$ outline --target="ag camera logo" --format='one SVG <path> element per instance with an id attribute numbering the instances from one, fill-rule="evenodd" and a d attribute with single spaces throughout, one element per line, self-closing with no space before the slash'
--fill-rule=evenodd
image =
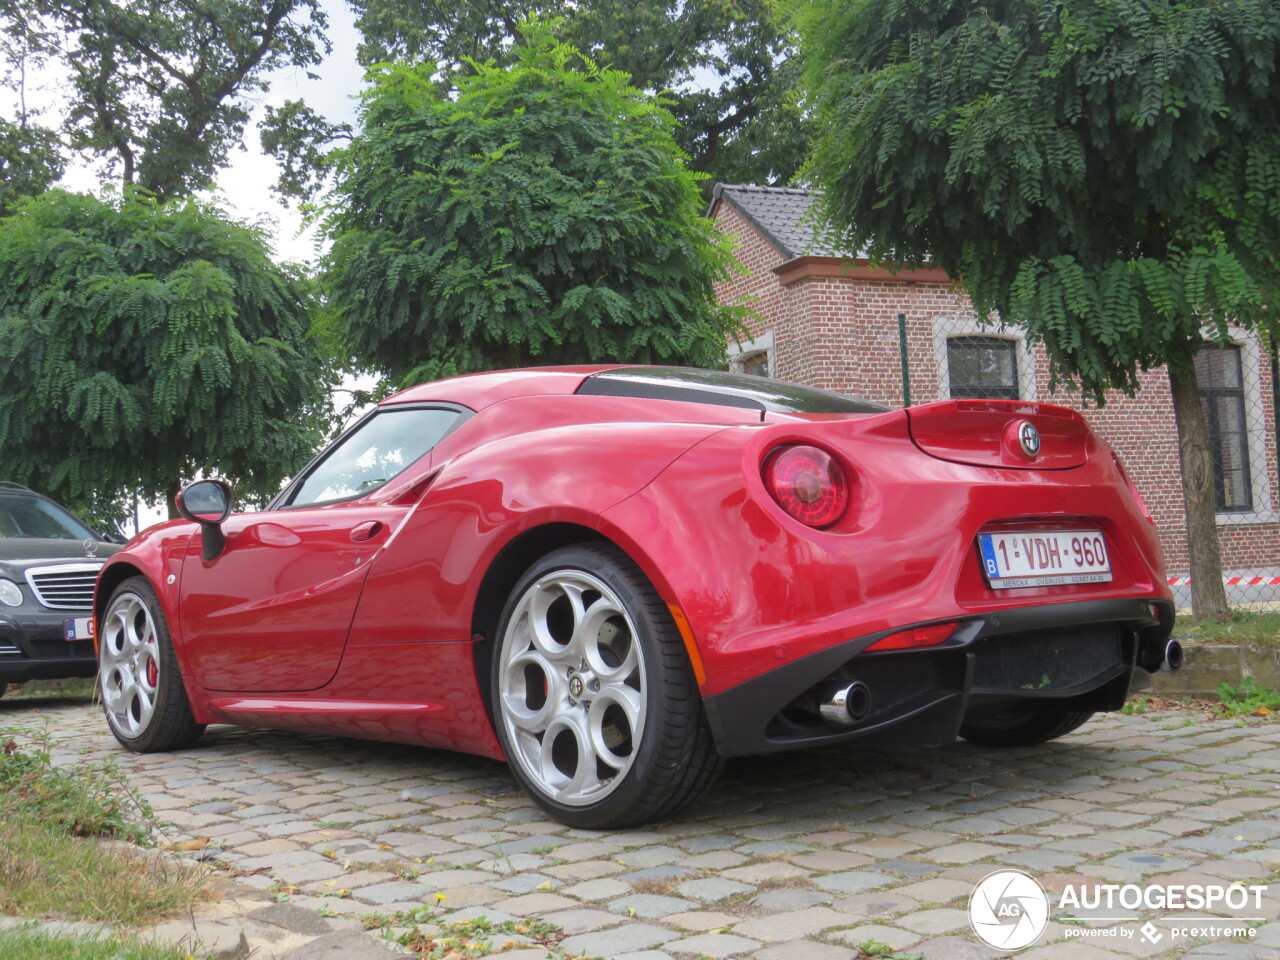
<path id="1" fill-rule="evenodd" d="M 1045 929 L 1049 912 L 1048 897 L 1038 881 L 1023 872 L 1014 870 L 1002 870 L 989 875 L 978 883 L 969 899 L 968 912 L 971 927 L 977 936 L 990 946 L 1000 949 L 1015 950 L 1027 947 L 1038 939 Z"/>

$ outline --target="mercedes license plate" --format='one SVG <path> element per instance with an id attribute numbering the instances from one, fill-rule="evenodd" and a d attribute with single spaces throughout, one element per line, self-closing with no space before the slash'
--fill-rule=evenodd
<path id="1" fill-rule="evenodd" d="M 64 636 L 67 641 L 94 639 L 94 620 L 90 617 L 86 618 L 68 618 L 64 620 Z"/>

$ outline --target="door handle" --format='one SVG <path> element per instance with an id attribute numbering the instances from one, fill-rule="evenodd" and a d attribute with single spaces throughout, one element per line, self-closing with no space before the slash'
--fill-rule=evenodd
<path id="1" fill-rule="evenodd" d="M 361 523 L 351 530 L 350 535 L 351 540 L 357 542 L 369 541 L 378 535 L 384 529 L 384 525 L 379 521 L 374 520 Z"/>

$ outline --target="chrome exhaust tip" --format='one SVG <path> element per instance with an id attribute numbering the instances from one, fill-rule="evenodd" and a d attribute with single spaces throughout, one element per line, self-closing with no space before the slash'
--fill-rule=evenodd
<path id="1" fill-rule="evenodd" d="M 1164 655 L 1165 665 L 1170 672 L 1179 670 L 1183 664 L 1183 650 L 1179 641 L 1171 639 L 1167 644 Z"/>
<path id="2" fill-rule="evenodd" d="M 847 687 L 837 690 L 826 700 L 820 704 L 819 711 L 823 718 L 833 723 L 849 726 L 856 724 L 867 717 L 871 711 L 871 694 L 866 685 L 860 682 L 854 682 Z"/>

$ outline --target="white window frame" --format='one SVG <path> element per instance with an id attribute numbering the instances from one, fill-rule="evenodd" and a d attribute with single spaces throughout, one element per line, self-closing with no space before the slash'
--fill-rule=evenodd
<path id="1" fill-rule="evenodd" d="M 1221 526 L 1278 522 L 1280 518 L 1275 509 L 1271 491 L 1270 472 L 1266 454 L 1266 428 L 1260 370 L 1263 354 L 1257 333 L 1235 326 L 1229 326 L 1226 343 L 1240 348 L 1240 354 L 1245 420 L 1254 509 L 1246 511 L 1223 512 L 1216 514 L 1217 524 Z M 1211 327 L 1203 330 L 1204 339 L 1216 342 L 1217 334 Z"/>
<path id="2" fill-rule="evenodd" d="M 938 374 L 939 399 L 950 399 L 950 387 L 948 341 L 954 337 L 977 336 L 1014 341 L 1018 375 L 1019 400 L 1033 402 L 1037 399 L 1035 356 L 1021 327 L 1001 323 L 991 324 L 980 323 L 975 315 L 957 316 L 934 316 L 933 323 L 934 352 Z"/>
<path id="3" fill-rule="evenodd" d="M 729 348 L 729 360 L 728 364 L 730 372 L 739 373 L 745 373 L 744 359 L 759 353 L 765 353 L 769 370 L 769 378 L 777 379 L 776 355 L 774 351 L 774 336 L 773 331 L 769 330 L 752 340 L 732 343 Z"/>

